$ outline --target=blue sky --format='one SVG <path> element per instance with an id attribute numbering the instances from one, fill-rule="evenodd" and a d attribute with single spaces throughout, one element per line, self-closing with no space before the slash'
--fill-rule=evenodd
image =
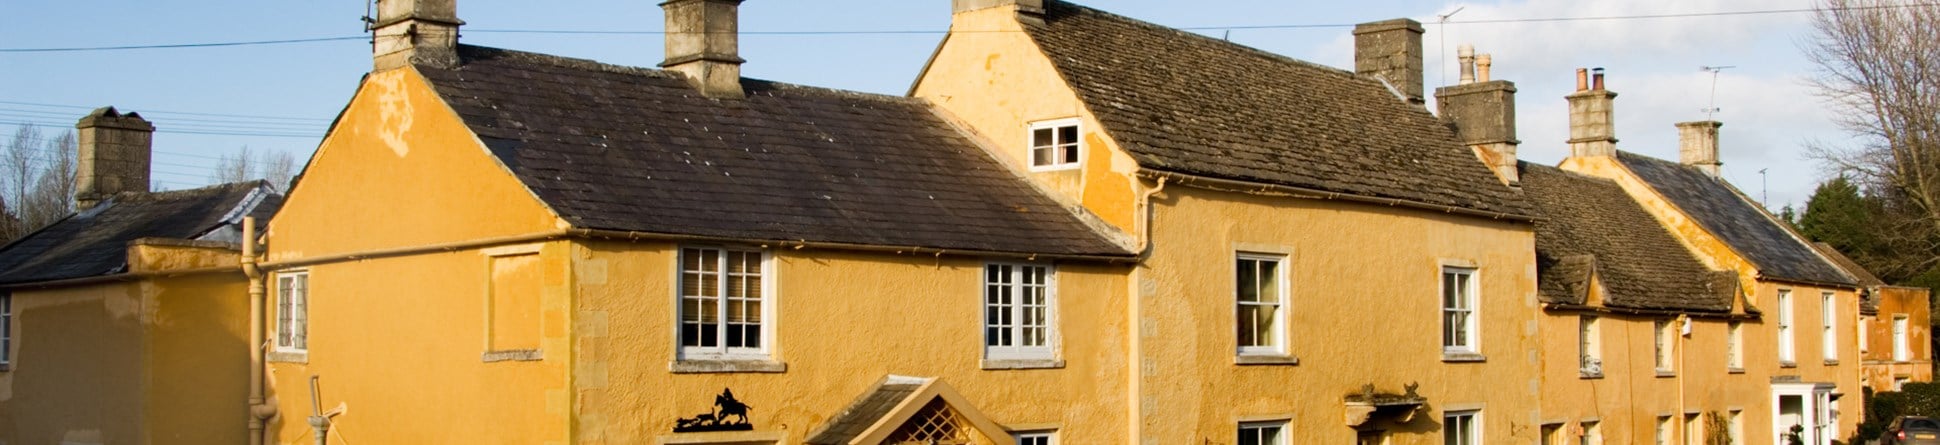
<path id="1" fill-rule="evenodd" d="M 1464 24 L 1473 20 L 1646 15 L 1809 8 L 1812 0 L 1636 0 L 1597 2 L 1570 0 L 1335 2 L 1268 0 L 1081 0 L 1090 6 L 1173 27 L 1347 24 L 1404 16 L 1427 22 L 1428 85 L 1439 85 L 1454 68 L 1440 57 L 1466 42 L 1495 58 L 1495 78 L 1517 81 L 1522 159 L 1551 164 L 1563 157 L 1567 118 L 1562 97 L 1572 90 L 1574 67 L 1606 66 L 1617 102 L 1619 148 L 1667 158 L 1676 158 L 1675 122 L 1701 119 L 1710 102 L 1711 78 L 1699 66 L 1734 65 L 1719 78 L 1717 98 L 1726 177 L 1755 198 L 1768 186 L 1772 207 L 1802 202 L 1826 172 L 1804 156 L 1806 142 L 1848 143 L 1804 81 L 1813 71 L 1797 48 L 1810 35 L 1809 14 L 1766 14 L 1663 19 Z M 66 129 L 89 108 L 108 105 L 142 113 L 157 123 L 155 179 L 170 189 L 205 185 L 217 156 L 243 148 L 286 151 L 305 160 L 369 67 L 369 46 L 363 39 L 311 43 L 210 48 L 0 54 L 0 136 L 10 136 L 19 121 Z M 139 2 L 19 1 L 0 5 L 0 48 L 79 47 L 295 39 L 362 35 L 363 1 L 152 0 Z M 495 33 L 502 30 L 652 31 L 663 29 L 657 0 L 545 2 L 459 1 L 465 43 L 588 58 L 623 65 L 652 66 L 661 60 L 661 37 L 653 35 Z M 743 36 L 746 75 L 770 80 L 902 95 L 942 35 L 916 34 Z M 942 31 L 949 23 L 949 0 L 753 1 L 743 4 L 743 31 Z M 1332 66 L 1350 68 L 1352 40 L 1347 27 L 1240 29 L 1229 33 L 1234 42 Z M 1435 25 L 1435 15 L 1461 8 L 1446 27 Z M 1206 35 L 1227 36 L 1223 30 L 1202 30 Z"/>

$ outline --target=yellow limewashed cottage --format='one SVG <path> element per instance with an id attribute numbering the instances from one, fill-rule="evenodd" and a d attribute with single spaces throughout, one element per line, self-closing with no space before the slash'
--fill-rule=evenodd
<path id="1" fill-rule="evenodd" d="M 250 363 L 248 279 L 239 261 L 246 217 L 268 218 L 281 204 L 281 196 L 261 180 L 187 190 L 151 192 L 149 186 L 152 124 L 135 113 L 121 113 L 110 107 L 97 110 L 79 121 L 77 212 L 0 248 L 0 444 L 241 444 L 245 437 Z"/>
<path id="2" fill-rule="evenodd" d="M 1784 443 L 1784 438 L 1795 434 L 1806 444 L 1823 444 L 1851 436 L 1862 417 L 1859 350 L 1860 288 L 1857 282 L 1764 208 L 1718 177 L 1718 121 L 1680 123 L 1680 162 L 1665 161 L 1617 149 L 1613 118 L 1615 93 L 1605 88 L 1603 72 L 1591 75 L 1579 69 L 1577 91 L 1570 95 L 1570 156 L 1561 163 L 1561 169 L 1614 181 L 1707 267 L 1735 273 L 1740 296 L 1731 313 L 1758 315 L 1741 323 L 1742 332 L 1698 326 L 1690 341 L 1694 346 L 1722 352 L 1721 346 L 1738 341 L 1745 373 L 1727 380 L 1749 379 L 1770 395 L 1743 409 L 1762 411 L 1745 414 L 1752 443 Z M 1713 366 L 1729 357 L 1716 355 L 1703 359 Z M 1673 419 L 1692 413 L 1668 412 Z"/>

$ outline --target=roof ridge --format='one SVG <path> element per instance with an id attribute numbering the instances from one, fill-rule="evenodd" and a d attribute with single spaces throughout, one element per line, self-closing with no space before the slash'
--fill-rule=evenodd
<path id="1" fill-rule="evenodd" d="M 511 56 L 525 61 L 547 64 L 564 68 L 593 70 L 618 74 L 686 79 L 685 73 L 663 69 L 614 64 L 591 59 L 579 58 L 527 51 L 467 44 L 459 44 L 460 54 L 464 56 Z M 742 83 L 763 86 L 771 90 L 798 91 L 844 96 L 862 99 L 901 103 L 921 103 L 910 98 L 901 96 L 813 86 L 749 77 L 741 77 Z M 756 95 L 758 91 L 748 91 L 748 95 Z"/>
<path id="2" fill-rule="evenodd" d="M 1362 76 L 1350 70 L 1299 59 L 1227 40 L 1213 38 L 1209 36 L 1117 14 L 1064 0 L 1045 0 L 1046 5 L 1061 4 L 1083 12 L 1121 20 L 1133 25 L 1158 31 L 1167 32 L 1188 38 L 1192 38 L 1253 53 L 1258 56 L 1294 65 L 1319 69 L 1334 75 L 1370 81 L 1375 81 L 1374 78 Z"/>

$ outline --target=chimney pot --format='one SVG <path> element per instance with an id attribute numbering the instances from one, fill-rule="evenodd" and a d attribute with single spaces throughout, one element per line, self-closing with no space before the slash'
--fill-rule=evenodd
<path id="1" fill-rule="evenodd" d="M 92 208 L 100 202 L 121 192 L 148 192 L 150 188 L 150 166 L 152 154 L 152 137 L 155 127 L 136 113 L 120 113 L 112 107 L 104 107 L 95 110 L 76 123 L 78 144 L 75 196 L 78 209 Z"/>
<path id="2" fill-rule="evenodd" d="M 1575 91 L 1580 92 L 1588 90 L 1588 80 L 1587 69 L 1581 68 L 1576 69 L 1576 83 L 1577 85 Z"/>
<path id="3" fill-rule="evenodd" d="M 1719 177 L 1721 164 L 1719 153 L 1718 132 L 1723 123 L 1715 121 L 1696 121 L 1675 124 L 1680 134 L 1680 163 L 1694 167 L 1713 177 Z"/>
<path id="4" fill-rule="evenodd" d="M 371 27 L 373 34 L 373 69 L 379 71 L 398 68 L 418 63 L 442 67 L 453 67 L 459 63 L 456 51 L 459 29 L 463 22 L 457 18 L 455 0 L 377 0 L 378 17 Z"/>
<path id="5" fill-rule="evenodd" d="M 738 54 L 738 9 L 743 0 L 669 0 L 660 4 L 664 11 L 666 23 L 665 41 L 667 57 L 660 67 L 682 73 L 704 96 L 721 99 L 736 99 L 746 97 L 741 85 L 741 64 L 745 62 Z"/>
<path id="6" fill-rule="evenodd" d="M 1593 81 L 1592 90 L 1605 90 L 1605 72 L 1604 68 L 1599 67 L 1592 69 L 1592 74 Z"/>
<path id="7" fill-rule="evenodd" d="M 1353 33 L 1355 37 L 1355 64 L 1357 73 L 1382 79 L 1412 103 L 1419 104 L 1424 103 L 1422 35 L 1424 31 L 1420 22 L 1404 18 L 1356 25 Z"/>
<path id="8" fill-rule="evenodd" d="M 1470 84 L 1476 82 L 1477 74 L 1477 69 L 1475 52 L 1473 46 L 1469 44 L 1458 45 L 1458 57 L 1460 68 L 1459 84 Z"/>
<path id="9" fill-rule="evenodd" d="M 1482 82 L 1489 82 L 1491 79 L 1492 56 L 1488 54 L 1481 54 L 1476 57 L 1476 69 L 1477 81 Z"/>

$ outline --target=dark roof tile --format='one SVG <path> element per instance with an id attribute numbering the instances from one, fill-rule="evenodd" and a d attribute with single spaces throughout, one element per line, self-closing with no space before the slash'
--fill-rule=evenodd
<path id="1" fill-rule="evenodd" d="M 145 238 L 196 239 L 238 223 L 245 214 L 258 217 L 259 225 L 264 224 L 282 203 L 281 197 L 261 181 L 249 181 L 187 190 L 145 193 L 120 193 L 89 210 L 77 213 L 0 248 L 0 284 L 17 284 L 107 275 L 127 271 L 127 247 L 130 242 Z"/>
<path id="2" fill-rule="evenodd" d="M 1626 168 L 1664 197 L 1708 232 L 1716 236 L 1756 266 L 1765 277 L 1813 283 L 1853 286 L 1857 282 L 1822 256 L 1768 213 L 1728 183 L 1688 166 L 1619 150 L 1617 158 Z"/>
<path id="3" fill-rule="evenodd" d="M 545 55 L 461 45 L 462 64 L 455 68 L 417 67 L 488 148 L 537 196 L 576 227 L 755 240 L 801 241 L 1040 254 L 1128 256 L 1131 252 L 1090 220 L 1053 200 L 1008 169 L 920 100 L 745 80 L 746 99 L 720 100 L 703 97 L 677 73 L 611 65 Z"/>

